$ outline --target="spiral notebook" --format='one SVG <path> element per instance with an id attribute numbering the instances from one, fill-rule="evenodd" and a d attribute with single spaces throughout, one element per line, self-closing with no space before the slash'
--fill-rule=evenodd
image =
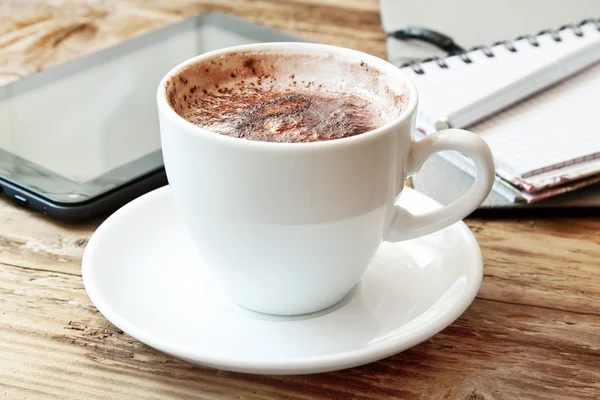
<path id="1" fill-rule="evenodd" d="M 467 128 L 480 135 L 490 146 L 495 158 L 499 180 L 505 184 L 506 189 L 515 193 L 526 201 L 535 201 L 600 181 L 600 115 L 598 103 L 600 99 L 600 20 L 592 19 L 554 31 L 550 30 L 539 34 L 472 50 L 463 54 L 407 65 L 402 68 L 418 88 L 420 103 L 417 119 L 417 129 L 423 135 L 434 133 L 437 127 L 448 125 Z M 471 162 L 460 154 L 448 153 L 441 156 L 462 170 L 472 175 L 474 171 Z"/>

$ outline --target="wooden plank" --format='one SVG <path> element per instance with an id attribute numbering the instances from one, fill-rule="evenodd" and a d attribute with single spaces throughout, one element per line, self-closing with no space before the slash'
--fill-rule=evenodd
<path id="1" fill-rule="evenodd" d="M 80 274 L 81 259 L 85 245 L 98 223 L 94 222 L 85 224 L 64 224 L 56 222 L 18 206 L 4 198 L 0 198 L 0 263 L 9 264 L 24 267 L 63 272 L 73 274 Z"/>
<path id="2" fill-rule="evenodd" d="M 81 225 L 61 225 L 0 200 L 0 393 L 6 398 L 79 398 L 102 399 L 107 398 L 302 399 L 317 398 L 538 399 L 597 398 L 600 393 L 600 307 L 600 219 L 467 220 L 482 247 L 486 268 L 480 297 L 455 324 L 428 341 L 394 357 L 375 364 L 336 373 L 300 377 L 252 376 L 204 369 L 159 353 L 120 332 L 103 318 L 89 302 L 79 278 L 82 250 L 98 222 Z M 0 0 L 0 85 L 206 10 L 226 11 L 319 42 L 350 47 L 385 57 L 377 0 L 229 0 L 225 1 L 203 0 L 98 0 L 20 1 Z"/>
<path id="3" fill-rule="evenodd" d="M 466 220 L 481 246 L 484 259 L 484 280 L 479 294 L 480 298 L 519 304 L 524 304 L 600 315 L 600 218 L 562 218 L 556 219 L 501 220 Z"/>
<path id="4" fill-rule="evenodd" d="M 231 0 L 227 1 L 203 0 L 148 1 L 134 0 L 121 1 L 117 0 L 84 1 L 66 0 L 50 3 L 43 0 L 30 0 L 23 2 L 0 0 L 1 15 L 11 15 L 0 20 L 0 85 L 57 64 L 106 47 L 204 11 L 221 11 L 241 16 L 249 20 L 280 29 L 307 39 L 359 49 L 384 57 L 385 51 L 377 1 L 305 0 L 288 1 L 265 0 L 261 1 Z"/>
<path id="5" fill-rule="evenodd" d="M 0 351 L 2 355 L 0 366 L 0 385 L 7 398 L 128 398 L 160 399 L 177 398 L 219 399 L 223 398 L 290 399 L 335 398 L 387 399 L 392 398 L 467 399 L 565 399 L 569 398 L 594 399 L 600 392 L 600 315 L 571 313 L 528 306 L 518 306 L 478 299 L 459 320 L 440 334 L 408 351 L 377 363 L 334 373 L 294 377 L 245 375 L 202 368 L 155 351 L 123 333 L 103 318 L 89 302 L 78 276 L 6 266 L 0 266 Z"/>

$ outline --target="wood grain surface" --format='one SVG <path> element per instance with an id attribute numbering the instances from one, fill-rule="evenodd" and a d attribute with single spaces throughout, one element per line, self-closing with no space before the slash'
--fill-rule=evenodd
<path id="1" fill-rule="evenodd" d="M 485 275 L 478 298 L 459 320 L 433 338 L 401 354 L 373 364 L 334 373 L 294 377 L 242 375 L 198 367 L 153 350 L 120 331 L 103 318 L 87 298 L 80 276 L 81 255 L 90 236 L 101 220 L 81 225 L 58 224 L 14 205 L 11 201 L 0 199 L 0 398 L 13 399 L 304 399 L 323 398 L 346 399 L 521 399 L 600 399 L 600 218 L 467 219 L 481 246 L 485 265 Z M 381 30 L 377 0 L 197 0 L 146 1 L 140 0 L 0 0 L 0 85 L 206 10 L 224 11 L 316 41 L 350 47 L 385 57 L 384 35 Z"/>

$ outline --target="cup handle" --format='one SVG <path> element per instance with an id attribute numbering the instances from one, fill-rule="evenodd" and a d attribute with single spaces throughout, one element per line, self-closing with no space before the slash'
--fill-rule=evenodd
<path id="1" fill-rule="evenodd" d="M 413 142 L 407 166 L 407 176 L 414 175 L 420 168 L 426 159 L 437 152 L 453 150 L 466 154 L 475 164 L 477 171 L 476 178 L 470 189 L 459 198 L 450 204 L 436 211 L 416 216 L 400 206 L 395 206 L 394 216 L 383 240 L 391 242 L 397 242 L 422 236 L 437 231 L 460 221 L 476 209 L 485 199 L 489 193 L 494 182 L 495 172 L 493 157 L 490 149 L 484 140 L 472 133 L 461 129 L 446 129 L 417 142 Z"/>

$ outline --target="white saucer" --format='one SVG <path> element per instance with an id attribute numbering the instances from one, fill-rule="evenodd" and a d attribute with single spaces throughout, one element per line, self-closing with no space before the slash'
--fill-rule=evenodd
<path id="1" fill-rule="evenodd" d="M 269 374 L 292 374 L 315 373 L 347 368 L 375 361 L 393 355 L 429 338 L 446 327 L 461 315 L 474 299 L 480 286 L 483 270 L 481 254 L 475 239 L 464 223 L 460 222 L 444 230 L 422 238 L 396 244 L 384 243 L 361 281 L 344 301 L 326 312 L 302 317 L 271 317 L 249 311 L 230 302 L 212 283 L 211 273 L 204 265 L 187 234 L 177 220 L 169 186 L 145 195 L 122 208 L 104 222 L 90 240 L 83 258 L 83 280 L 89 296 L 100 312 L 115 325 L 133 337 L 159 350 L 195 363 L 225 370 Z M 431 211 L 440 204 L 407 187 L 399 202 L 415 213 Z"/>

